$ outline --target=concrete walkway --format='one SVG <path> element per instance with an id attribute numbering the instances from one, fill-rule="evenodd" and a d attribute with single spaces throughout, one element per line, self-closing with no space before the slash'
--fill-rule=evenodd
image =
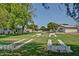
<path id="1" fill-rule="evenodd" d="M 58 40 L 60 44 L 66 46 L 65 44 L 62 40 Z"/>
<path id="2" fill-rule="evenodd" d="M 51 33 L 50 32 L 49 37 L 53 36 L 56 37 L 58 36 L 54 33 Z"/>
<path id="3" fill-rule="evenodd" d="M 14 44 L 19 43 L 25 40 L 27 39 L 23 39 L 18 41 L 17 41 L 11 44 Z"/>
<path id="4" fill-rule="evenodd" d="M 47 48 L 48 51 L 58 52 L 63 53 L 72 53 L 73 52 L 70 47 L 70 46 L 65 45 L 63 41 L 62 40 L 58 40 L 58 43 L 59 41 L 60 45 L 52 45 L 52 43 L 51 39 L 48 39 Z"/>
<path id="5" fill-rule="evenodd" d="M 35 35 L 31 36 L 33 37 L 37 36 Z"/>
<path id="6" fill-rule="evenodd" d="M 28 43 L 32 41 L 34 39 L 31 39 L 27 41 L 26 39 L 21 39 L 23 40 L 19 40 L 8 45 L 0 45 L 0 50 L 15 50 L 19 48 Z M 35 37 L 37 35 L 33 35 L 31 38 Z"/>
<path id="7" fill-rule="evenodd" d="M 20 45 L 16 46 L 13 50 L 19 49 L 19 48 L 28 43 L 32 41 L 33 40 L 35 39 L 31 39 L 27 41 Z"/>

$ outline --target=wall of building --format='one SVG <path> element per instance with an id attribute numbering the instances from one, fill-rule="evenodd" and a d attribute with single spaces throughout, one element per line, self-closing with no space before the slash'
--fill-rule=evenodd
<path id="1" fill-rule="evenodd" d="M 68 29 L 70 28 L 67 29 L 66 27 L 65 32 L 65 33 L 69 33 L 78 32 L 78 30 L 76 29 Z"/>

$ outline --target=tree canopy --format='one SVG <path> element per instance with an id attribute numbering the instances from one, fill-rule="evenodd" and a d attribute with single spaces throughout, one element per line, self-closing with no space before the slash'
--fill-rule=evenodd
<path id="1" fill-rule="evenodd" d="M 49 22 L 47 25 L 47 27 L 50 31 L 51 28 L 53 31 L 57 30 L 57 29 L 59 25 L 53 22 Z"/>
<path id="2" fill-rule="evenodd" d="M 46 27 L 45 26 L 41 26 L 40 29 L 44 31 L 46 30 Z"/>
<path id="3" fill-rule="evenodd" d="M 35 24 L 34 21 L 31 21 L 29 25 L 28 23 L 28 28 L 34 30 L 38 30 L 38 25 Z"/>
<path id="4" fill-rule="evenodd" d="M 62 3 L 64 4 L 60 4 L 57 6 L 64 5 L 66 9 L 66 15 L 72 18 L 78 23 L 79 23 L 79 3 Z M 50 9 L 51 7 L 46 3 L 42 3 L 42 6 L 46 9 Z"/>
<path id="5" fill-rule="evenodd" d="M 20 4 L 15 3 L 11 4 L 13 3 L 9 4 L 5 3 L 7 4 L 0 4 L 0 27 L 3 28 L 8 28 L 14 30 L 16 30 L 16 28 L 18 25 L 22 26 L 23 31 L 26 24 L 27 25 L 30 20 L 31 22 L 32 16 L 32 8 L 31 10 L 32 5 L 28 3 L 26 4 L 22 4 L 18 3 Z"/>

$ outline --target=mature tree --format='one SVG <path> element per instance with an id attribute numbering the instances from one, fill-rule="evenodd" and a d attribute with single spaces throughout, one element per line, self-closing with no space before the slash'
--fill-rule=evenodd
<path id="1" fill-rule="evenodd" d="M 79 21 L 79 3 L 65 3 L 57 5 L 59 6 L 64 5 L 66 9 L 66 15 L 69 16 L 74 19 L 77 23 L 78 25 Z M 47 4 L 46 3 L 42 3 L 42 6 L 46 9 L 50 9 L 51 7 Z M 61 9 L 60 6 L 59 8 Z"/>
<path id="2" fill-rule="evenodd" d="M 33 5 L 26 3 L 28 4 L 17 4 L 13 3 L 15 4 L 0 4 L 0 27 L 7 28 L 13 29 L 11 30 L 15 32 L 16 28 L 18 25 L 22 26 L 22 33 L 26 24 L 27 25 L 30 20 L 31 22 L 32 16 L 32 11 L 31 6 Z"/>
<path id="3" fill-rule="evenodd" d="M 66 7 L 66 14 L 72 18 L 77 22 L 79 22 L 79 3 L 73 3 L 71 4 L 68 3 L 64 4 Z"/>
<path id="4" fill-rule="evenodd" d="M 0 7 L 0 27 L 2 28 L 6 28 L 7 24 L 6 26 L 8 19 L 8 13 L 6 9 L 5 9 L 3 4 L 1 4 Z"/>
<path id="5" fill-rule="evenodd" d="M 14 19 L 13 21 L 14 25 L 11 26 L 14 26 L 15 29 L 17 25 L 23 26 L 22 27 L 22 33 L 24 30 L 25 25 L 27 25 L 28 21 L 30 21 L 32 17 L 31 12 L 31 5 L 29 4 L 11 4 L 11 11 L 12 15 Z M 13 15 L 14 15 L 15 16 L 13 16 Z M 12 18 L 12 17 L 11 16 L 11 18 Z M 12 27 L 12 29 L 13 29 L 13 28 Z"/>
<path id="6" fill-rule="evenodd" d="M 34 21 L 32 21 L 28 24 L 28 28 L 33 30 L 37 30 L 38 29 L 38 25 L 35 24 Z"/>
<path id="7" fill-rule="evenodd" d="M 53 31 L 57 30 L 57 29 L 59 25 L 53 22 L 49 22 L 47 25 L 47 27 L 50 31 L 51 28 Z"/>
<path id="8" fill-rule="evenodd" d="M 44 31 L 46 30 L 46 27 L 45 26 L 41 26 L 40 29 Z"/>
<path id="9" fill-rule="evenodd" d="M 38 25 L 35 25 L 35 30 L 38 30 Z"/>

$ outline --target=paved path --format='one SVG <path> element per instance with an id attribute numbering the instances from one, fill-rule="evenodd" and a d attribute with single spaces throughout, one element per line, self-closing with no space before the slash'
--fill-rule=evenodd
<path id="1" fill-rule="evenodd" d="M 62 40 L 58 40 L 61 45 L 52 45 L 52 42 L 50 38 L 48 41 L 48 42 L 47 46 L 48 44 L 47 49 L 49 51 L 57 52 L 66 53 L 72 53 L 73 52 L 70 47 L 70 46 L 65 45 L 63 41 Z"/>
<path id="2" fill-rule="evenodd" d="M 53 40 L 49 39 L 48 40 L 47 47 L 48 45 L 47 50 L 51 50 L 52 48 L 52 41 Z"/>
<path id="3" fill-rule="evenodd" d="M 33 37 L 37 36 L 35 35 L 31 36 Z"/>
<path id="4" fill-rule="evenodd" d="M 20 45 L 16 46 L 17 47 L 13 49 L 16 50 L 17 49 L 30 42 L 35 39 L 31 39 L 27 41 Z"/>
<path id="5" fill-rule="evenodd" d="M 58 40 L 60 44 L 66 46 L 62 40 Z"/>
<path id="6" fill-rule="evenodd" d="M 19 40 L 8 45 L 2 45 L 0 46 L 0 50 L 4 49 L 5 50 L 14 50 L 19 48 L 28 43 L 32 41 L 34 39 L 31 39 L 27 41 L 26 39 L 21 39 L 23 40 Z M 32 38 L 36 36 L 36 35 L 31 36 L 33 37 L 29 37 Z"/>
<path id="7" fill-rule="evenodd" d="M 27 39 L 23 39 L 18 41 L 17 41 L 12 44 L 14 44 L 19 43 Z"/>
<path id="8" fill-rule="evenodd" d="M 49 36 L 50 38 L 53 34 L 54 37 L 56 37 L 58 36 L 54 33 L 50 33 Z"/>

